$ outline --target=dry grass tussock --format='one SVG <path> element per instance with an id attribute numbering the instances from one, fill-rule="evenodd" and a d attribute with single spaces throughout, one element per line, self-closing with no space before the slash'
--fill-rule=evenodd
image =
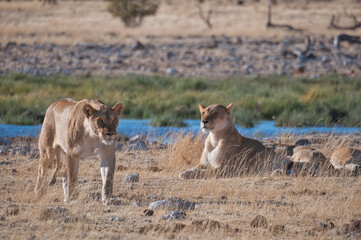
<path id="1" fill-rule="evenodd" d="M 199 133 L 194 137 L 193 133 L 182 133 L 178 134 L 171 135 L 171 139 L 172 144 L 168 148 L 168 153 L 169 159 L 167 162 L 167 168 L 174 170 L 179 170 L 178 171 L 187 167 L 194 166 L 198 164 L 201 154 L 204 148 L 204 135 Z"/>
<path id="2" fill-rule="evenodd" d="M 43 6 L 42 2 L 36 1 L 0 1 L 0 8 L 1 20 L 0 27 L 0 42 L 4 43 L 11 41 L 30 43 L 49 42 L 60 44 L 70 44 L 78 42 L 109 43 L 118 43 L 121 38 L 123 42 L 127 37 L 133 37 L 141 39 L 148 35 L 161 36 L 180 36 L 187 37 L 196 35 L 207 36 L 213 35 L 244 36 L 255 38 L 291 36 L 295 33 L 277 29 L 270 30 L 266 28 L 267 16 L 267 0 L 259 1 L 249 1 L 243 6 L 227 3 L 212 8 L 213 12 L 211 21 L 214 28 L 208 29 L 198 16 L 197 1 L 163 1 L 156 15 L 145 18 L 144 23 L 141 27 L 133 29 L 125 28 L 120 20 L 112 17 L 106 9 L 109 2 L 103 1 L 59 1 L 56 6 Z M 305 29 L 307 33 L 328 36 L 338 34 L 339 30 L 327 29 L 332 14 L 340 14 L 345 7 L 349 14 L 359 15 L 361 5 L 353 0 L 345 0 L 343 1 L 328 1 L 326 5 L 323 1 L 304 1 L 282 2 L 273 8 L 273 22 L 281 24 L 290 24 L 295 27 Z M 359 29 L 354 32 L 346 32 L 355 35 L 361 31 Z M 208 7 L 204 6 L 206 12 Z"/>
<path id="3" fill-rule="evenodd" d="M 110 206 L 102 206 L 100 194 L 101 192 L 100 161 L 95 159 L 86 159 L 80 163 L 79 180 L 77 190 L 77 201 L 72 205 L 63 205 L 63 194 L 60 177 L 55 185 L 47 188 L 45 195 L 39 200 L 33 193 L 36 179 L 38 160 L 25 156 L 0 156 L 0 239 L 7 239 L 149 239 L 218 239 L 222 238 L 241 239 L 360 239 L 361 231 L 355 220 L 361 220 L 361 176 L 327 176 L 323 177 L 305 176 L 287 176 L 271 177 L 265 173 L 246 177 L 182 180 L 178 178 L 178 169 L 191 167 L 197 163 L 202 147 L 202 136 L 198 135 L 194 138 L 188 134 L 181 134 L 174 137 L 167 149 L 153 147 L 148 151 L 121 151 L 116 154 L 117 159 L 114 188 L 115 204 Z M 171 211 L 167 209 L 157 209 L 152 216 L 146 216 L 143 212 L 153 201 L 177 197 L 196 203 L 194 210 L 184 210 L 185 217 L 177 220 L 163 220 L 162 216 Z M 353 146 L 360 146 L 360 135 L 339 136 L 319 135 L 317 136 L 302 136 L 311 142 L 311 146 L 319 149 L 326 146 L 332 149 L 338 144 Z M 138 172 L 140 176 L 139 182 L 131 183 L 123 181 L 125 175 Z M 285 136 L 274 140 L 293 143 L 300 137 Z M 250 225 L 256 215 L 261 215 L 257 224 Z"/>

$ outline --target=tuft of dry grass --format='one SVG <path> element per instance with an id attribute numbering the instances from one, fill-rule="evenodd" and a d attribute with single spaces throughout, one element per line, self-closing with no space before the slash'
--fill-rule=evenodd
<path id="1" fill-rule="evenodd" d="M 178 171 L 187 167 L 194 166 L 198 163 L 201 155 L 204 148 L 204 141 L 205 139 L 203 133 L 199 133 L 194 137 L 193 131 L 188 133 L 179 133 L 171 135 L 171 143 L 168 148 L 167 152 L 170 160 L 166 162 L 167 169 L 175 170 Z"/>

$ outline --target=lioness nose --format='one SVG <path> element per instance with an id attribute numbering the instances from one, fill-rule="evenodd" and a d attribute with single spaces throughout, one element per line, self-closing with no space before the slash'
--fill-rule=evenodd
<path id="1" fill-rule="evenodd" d="M 202 120 L 203 125 L 204 124 L 207 124 L 208 122 L 208 120 Z"/>
<path id="2" fill-rule="evenodd" d="M 111 136 L 115 134 L 115 132 L 107 132 L 106 135 Z"/>

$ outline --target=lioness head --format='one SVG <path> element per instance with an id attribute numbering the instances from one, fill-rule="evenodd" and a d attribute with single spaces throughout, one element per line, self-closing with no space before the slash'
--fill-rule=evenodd
<path id="1" fill-rule="evenodd" d="M 233 103 L 232 103 L 227 106 L 227 107 L 217 104 L 206 107 L 200 104 L 199 103 L 199 107 L 201 115 L 201 128 L 204 133 L 211 132 L 216 132 L 225 128 L 229 122 L 231 113 L 232 113 L 233 107 Z"/>
<path id="2" fill-rule="evenodd" d="M 105 144 L 109 145 L 115 142 L 116 138 L 116 131 L 118 124 L 120 116 L 124 109 L 123 103 L 117 102 L 112 108 L 103 104 L 100 104 L 100 108 L 98 110 L 94 108 L 89 104 L 84 104 L 83 111 L 90 123 L 91 129 L 95 134 L 99 136 L 100 140 Z M 99 101 L 95 100 L 95 102 L 102 103 Z"/>

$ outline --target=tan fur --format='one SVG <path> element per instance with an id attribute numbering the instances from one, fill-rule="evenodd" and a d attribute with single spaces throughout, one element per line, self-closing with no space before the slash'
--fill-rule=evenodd
<path id="1" fill-rule="evenodd" d="M 337 169 L 343 169 L 343 168 L 347 169 L 351 171 L 355 171 L 356 167 L 360 167 L 361 165 L 361 150 L 355 148 L 347 147 L 341 147 L 339 148 L 338 148 L 332 153 L 330 161 L 333 166 Z"/>
<path id="2" fill-rule="evenodd" d="M 47 109 L 39 139 L 39 149 L 40 153 L 39 170 L 35 191 L 37 193 L 44 191 L 44 176 L 49 165 L 55 163 L 55 167 L 50 184 L 56 183 L 56 174 L 61 165 L 60 155 L 62 151 L 65 155 L 65 174 L 63 179 L 64 197 L 64 202 L 69 202 L 70 198 L 73 193 L 77 180 L 79 160 L 91 156 L 98 156 L 101 160 L 101 172 L 103 184 L 102 193 L 103 204 L 107 202 L 107 198 L 112 194 L 115 160 L 116 129 L 118 125 L 119 118 L 124 109 L 124 105 L 120 103 L 115 104 L 112 109 L 98 100 L 87 100 L 77 101 L 70 99 L 61 99 L 51 104 Z"/>
<path id="3" fill-rule="evenodd" d="M 292 162 L 292 172 L 294 173 L 311 174 L 322 173 L 320 174 L 326 173 L 328 173 L 324 171 L 328 171 L 332 169 L 331 165 L 323 153 L 311 147 L 307 146 L 298 146 L 293 148 L 293 154 L 289 158 Z"/>
<path id="4" fill-rule="evenodd" d="M 260 142 L 256 140 L 244 137 L 240 135 L 231 119 L 231 115 L 233 108 L 233 103 L 225 107 L 219 104 L 207 106 L 207 108 L 201 105 L 199 107 L 201 114 L 201 127 L 203 132 L 209 133 L 206 139 L 200 162 L 196 167 L 185 171 L 179 174 L 180 178 L 202 178 L 209 174 L 215 173 L 221 176 L 229 175 L 233 176 L 254 170 L 265 165 L 268 157 L 274 154 L 273 149 L 268 149 Z"/>
<path id="5" fill-rule="evenodd" d="M 325 156 L 319 151 L 311 147 L 307 146 L 298 146 L 293 149 L 293 154 L 291 158 L 292 161 L 295 162 L 312 163 L 317 161 L 318 162 L 327 162 L 327 160 Z"/>

